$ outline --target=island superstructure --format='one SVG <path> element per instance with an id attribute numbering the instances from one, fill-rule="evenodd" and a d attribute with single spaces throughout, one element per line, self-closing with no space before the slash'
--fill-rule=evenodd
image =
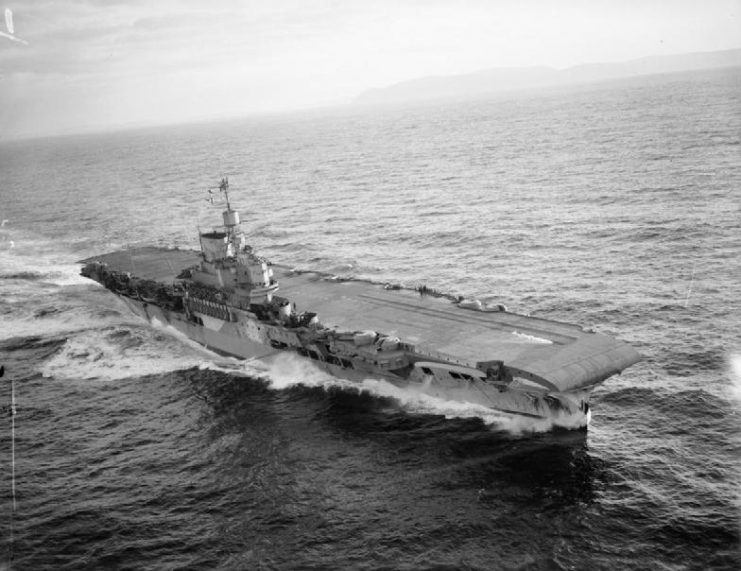
<path id="1" fill-rule="evenodd" d="M 359 382 L 369 378 L 381 379 L 408 390 L 444 399 L 477 404 L 511 415 L 551 419 L 555 425 L 586 426 L 590 416 L 589 401 L 593 388 L 641 359 L 631 346 L 605 335 L 585 331 L 578 326 L 509 312 L 501 304 L 493 307 L 422 288 L 411 289 L 352 279 L 344 281 L 320 272 L 291 270 L 288 266 L 275 265 L 256 254 L 241 231 L 239 213 L 230 206 L 228 179 L 222 179 L 219 189 L 226 202 L 222 226 L 199 234 L 201 251 L 147 247 L 120 251 L 84 259 L 83 275 L 97 281 L 121 297 L 134 312 L 147 320 L 165 323 L 213 351 L 241 358 L 276 359 L 285 354 L 295 354 L 337 377 Z"/>

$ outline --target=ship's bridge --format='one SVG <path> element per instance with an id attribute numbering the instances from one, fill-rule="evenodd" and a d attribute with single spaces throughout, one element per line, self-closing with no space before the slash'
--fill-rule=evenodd
<path id="1" fill-rule="evenodd" d="M 278 287 L 268 261 L 254 254 L 251 247 L 247 245 L 244 235 L 239 229 L 240 222 L 238 213 L 229 206 L 223 213 L 224 228 L 200 234 L 202 257 L 200 271 L 193 272 L 192 278 L 195 282 L 223 289 L 240 297 L 247 298 L 249 304 L 269 303 Z"/>

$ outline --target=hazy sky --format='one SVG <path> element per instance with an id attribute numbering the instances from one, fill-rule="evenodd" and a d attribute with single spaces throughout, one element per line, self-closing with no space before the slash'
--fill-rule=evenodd
<path id="1" fill-rule="evenodd" d="M 493 67 L 544 65 L 561 68 L 581 63 L 627 60 L 644 56 L 741 48 L 741 0 L 149 0 L 91 0 L 69 1 L 35 0 L 0 0 L 0 9 L 12 9 L 15 36 L 26 41 L 27 45 L 0 35 L 0 138 L 106 128 L 134 124 L 163 123 L 242 115 L 345 102 L 369 87 L 379 87 L 413 77 L 461 73 Z M 0 16 L 1 32 L 8 32 Z"/>

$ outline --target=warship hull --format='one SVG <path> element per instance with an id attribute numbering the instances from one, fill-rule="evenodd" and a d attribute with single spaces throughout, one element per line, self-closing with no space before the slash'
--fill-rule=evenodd
<path id="1" fill-rule="evenodd" d="M 132 311 L 148 321 L 166 324 L 190 339 L 221 354 L 270 362 L 286 354 L 295 354 L 336 377 L 356 382 L 371 378 L 383 380 L 401 388 L 437 398 L 482 406 L 506 415 L 548 420 L 558 427 L 585 428 L 590 418 L 589 398 L 595 386 L 639 360 L 639 355 L 629 346 L 610 337 L 586 331 L 574 325 L 512 313 L 499 308 L 488 309 L 480 305 L 460 303 L 426 289 L 416 290 L 352 279 L 345 280 L 313 271 L 295 271 L 280 265 L 271 266 L 280 281 L 280 291 L 299 306 L 322 315 L 322 335 L 303 327 L 281 327 L 245 310 L 225 304 L 203 301 L 176 308 L 125 290 L 116 290 L 94 270 L 103 266 L 108 274 L 131 276 L 166 285 L 176 280 L 180 269 L 196 266 L 201 259 L 199 252 L 158 248 L 141 248 L 86 258 L 84 274 L 114 290 Z M 380 332 L 399 341 L 390 352 L 379 344 L 371 353 L 365 346 L 352 353 L 331 342 L 341 332 Z M 485 375 L 485 363 L 503 363 L 508 373 L 504 383 Z"/>
<path id="2" fill-rule="evenodd" d="M 588 404 L 593 388 L 565 393 L 549 393 L 549 398 L 559 398 L 560 409 L 556 412 L 546 400 L 530 391 L 515 390 L 511 388 L 501 390 L 480 379 L 473 379 L 463 382 L 442 380 L 433 375 L 428 375 L 420 379 L 401 378 L 396 375 L 365 369 L 358 370 L 330 363 L 324 360 L 308 358 L 316 368 L 327 372 L 335 377 L 358 383 L 370 378 L 386 381 L 411 393 L 425 395 L 446 401 L 473 404 L 513 416 L 553 420 L 558 426 L 579 428 L 587 426 L 590 416 Z M 243 335 L 238 326 L 212 317 L 206 325 L 194 324 L 182 313 L 167 310 L 143 301 L 120 296 L 132 312 L 154 325 L 166 325 L 208 349 L 223 355 L 245 359 L 258 359 L 268 364 L 286 353 L 263 343 L 254 341 Z"/>

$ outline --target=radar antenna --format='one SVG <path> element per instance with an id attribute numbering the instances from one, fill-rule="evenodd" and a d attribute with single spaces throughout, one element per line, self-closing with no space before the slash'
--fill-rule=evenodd
<path id="1" fill-rule="evenodd" d="M 243 248 L 243 234 L 239 228 L 240 222 L 239 213 L 231 208 L 231 205 L 228 192 L 229 188 L 229 183 L 228 176 L 223 176 L 218 186 L 219 193 L 223 195 L 227 208 L 222 212 L 223 220 L 223 227 L 226 234 L 226 239 L 225 243 L 230 247 L 227 251 L 237 252 Z M 216 187 L 210 187 L 207 189 L 209 196 L 208 201 L 213 205 L 216 192 Z M 230 254 L 223 253 L 224 257 Z"/>
<path id="2" fill-rule="evenodd" d="M 224 193 L 227 205 L 227 210 L 231 210 L 228 193 L 229 184 L 228 180 L 228 176 L 222 177 L 219 187 L 219 190 Z"/>
<path id="3" fill-rule="evenodd" d="M 228 176 L 224 176 L 221 180 L 219 184 L 218 189 L 221 193 L 224 193 L 224 197 L 227 205 L 227 210 L 230 211 L 232 210 L 230 204 L 228 192 L 229 186 Z M 214 204 L 214 194 L 215 188 L 209 187 L 207 191 L 209 195 L 208 201 L 212 204 Z"/>

